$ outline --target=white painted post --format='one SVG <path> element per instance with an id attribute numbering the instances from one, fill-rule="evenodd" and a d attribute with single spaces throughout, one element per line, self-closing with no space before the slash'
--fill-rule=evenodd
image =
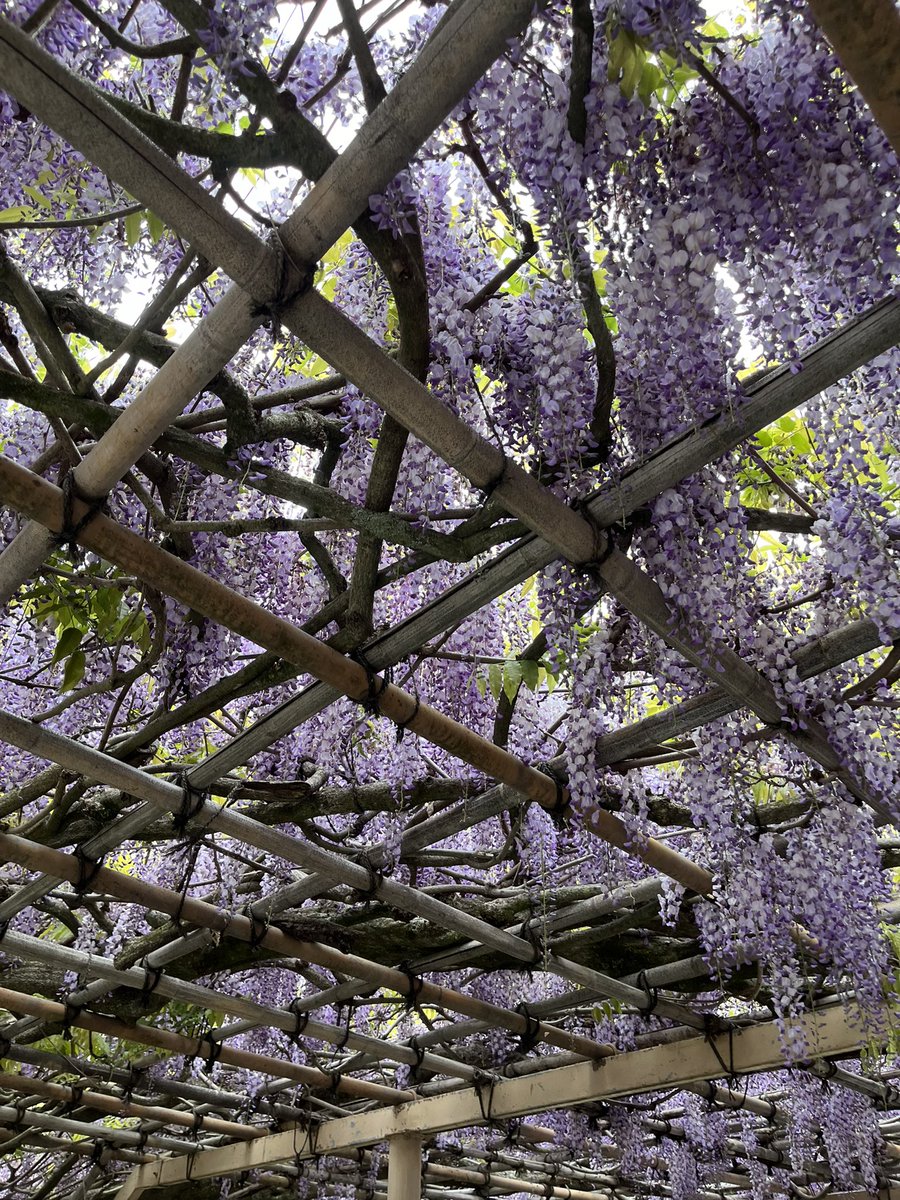
<path id="1" fill-rule="evenodd" d="M 415 1134 L 403 1134 L 389 1138 L 388 1181 L 388 1200 L 421 1200 L 422 1190 L 422 1175 L 421 1156 L 422 1138 Z"/>

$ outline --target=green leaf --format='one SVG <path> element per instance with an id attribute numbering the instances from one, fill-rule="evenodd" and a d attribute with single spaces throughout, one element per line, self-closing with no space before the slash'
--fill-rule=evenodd
<path id="1" fill-rule="evenodd" d="M 806 429 L 801 427 L 794 432 L 790 439 L 791 446 L 799 453 L 805 456 L 811 452 L 812 446 Z"/>
<path id="2" fill-rule="evenodd" d="M 64 673 L 61 690 L 65 692 L 75 689 L 81 681 L 84 675 L 86 667 L 86 658 L 83 651 L 78 650 L 68 659 Z"/>
<path id="3" fill-rule="evenodd" d="M 154 245 L 164 236 L 166 229 L 166 225 L 164 221 L 148 209 L 146 214 L 148 231 Z"/>
<path id="4" fill-rule="evenodd" d="M 498 702 L 503 688 L 503 667 L 499 663 L 494 663 L 489 666 L 488 676 L 491 693 L 494 700 Z"/>
<path id="5" fill-rule="evenodd" d="M 729 34 L 728 29 L 713 19 L 709 19 L 699 30 L 700 34 L 707 38 L 724 39 L 728 38 Z"/>
<path id="6" fill-rule="evenodd" d="M 79 647 L 84 635 L 83 630 L 70 626 L 62 630 L 58 639 L 52 660 L 53 665 L 69 656 Z"/>
<path id="7" fill-rule="evenodd" d="M 645 107 L 649 106 L 652 96 L 665 81 L 660 69 L 648 61 L 643 67 L 637 89 L 638 95 Z"/>
<path id="8" fill-rule="evenodd" d="M 642 74 L 646 60 L 646 52 L 635 42 L 632 47 L 631 51 L 625 58 L 620 86 L 623 94 L 626 98 L 632 98 Z"/>
<path id="9" fill-rule="evenodd" d="M 504 664 L 503 671 L 503 689 L 509 702 L 512 703 L 515 698 L 523 677 L 523 663 L 517 660 L 509 660 Z"/>
<path id="10" fill-rule="evenodd" d="M 521 664 L 522 672 L 522 681 L 530 690 L 536 691 L 538 687 L 540 679 L 540 666 L 535 660 L 523 660 Z"/>
<path id="11" fill-rule="evenodd" d="M 24 185 L 23 189 L 38 206 L 46 210 L 51 210 L 51 201 L 34 187 L 30 185 Z"/>
<path id="12" fill-rule="evenodd" d="M 127 246 L 133 246 L 139 241 L 142 233 L 144 213 L 139 212 L 130 214 L 125 218 L 124 225 L 125 238 Z"/>

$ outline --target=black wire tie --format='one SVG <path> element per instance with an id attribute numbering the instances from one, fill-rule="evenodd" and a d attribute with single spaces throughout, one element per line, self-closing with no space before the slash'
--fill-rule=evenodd
<path id="1" fill-rule="evenodd" d="M 194 787 L 187 772 L 183 772 L 180 778 L 182 793 L 181 803 L 178 812 L 172 816 L 173 831 L 180 836 L 185 833 L 189 824 L 203 809 L 206 799 L 206 793 Z"/>
<path id="2" fill-rule="evenodd" d="M 659 998 L 659 988 L 650 985 L 647 979 L 647 975 L 646 970 L 641 970 L 637 976 L 637 983 L 644 991 L 647 999 L 645 1004 L 638 1009 L 644 1017 L 648 1017 L 653 1013 L 657 1006 Z"/>
<path id="3" fill-rule="evenodd" d="M 396 722 L 396 741 L 398 745 L 402 741 L 405 731 L 415 720 L 420 710 L 420 700 L 418 694 L 415 697 L 415 704 L 413 710 L 409 716 L 403 720 Z"/>
<path id="4" fill-rule="evenodd" d="M 74 851 L 74 856 L 78 862 L 79 868 L 79 878 L 71 885 L 77 895 L 81 896 L 87 891 L 99 872 L 103 865 L 103 858 L 91 859 L 85 853 L 83 848 L 79 844 Z"/>
<path id="5" fill-rule="evenodd" d="M 107 496 L 97 499 L 83 495 L 79 490 L 70 467 L 61 482 L 63 505 L 62 526 L 60 531 L 53 539 L 58 546 L 66 547 L 73 558 L 79 561 L 81 554 L 81 549 L 78 544 L 78 537 L 90 522 L 106 508 Z M 87 511 L 76 521 L 74 517 L 74 504 L 76 499 L 87 505 Z"/>

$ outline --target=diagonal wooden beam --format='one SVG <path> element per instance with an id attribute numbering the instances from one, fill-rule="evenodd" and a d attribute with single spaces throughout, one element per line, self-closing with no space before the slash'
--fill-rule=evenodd
<path id="1" fill-rule="evenodd" d="M 510 934 L 414 888 L 391 879 L 375 878 L 362 866 L 314 844 L 293 837 L 203 799 L 191 815 L 199 830 L 217 830 L 359 891 L 371 891 L 385 902 L 457 932 L 463 938 L 472 938 L 513 959 L 530 965 L 535 963 L 535 948 L 527 939 Z M 4 712 L 0 714 L 0 736 L 32 752 L 40 754 L 102 782 L 121 787 L 133 794 L 177 815 L 185 802 L 184 789 L 147 775 L 104 754 Z M 540 958 L 543 968 L 577 984 L 641 1008 L 647 1000 L 642 989 L 550 952 Z M 660 859 L 709 888 L 711 876 L 661 843 L 646 839 L 639 850 L 642 857 Z M 421 716 L 439 731 L 442 724 L 450 741 L 466 740 L 472 745 L 492 746 L 455 723 L 419 705 L 417 717 Z M 696 1027 L 704 1027 L 705 1017 L 689 1008 L 669 1001 L 659 1001 L 655 1009 L 659 1014 Z M 598 810 L 598 821 L 624 836 L 625 826 L 617 819 Z M 547 777 L 509 756 L 509 765 L 527 776 L 530 772 L 550 783 Z M 416 713 L 416 699 L 398 690 L 394 699 Z M 592 1056 L 603 1052 L 581 1037 L 577 1046 Z M 194 602 L 202 612 L 198 592 Z M 234 601 L 249 604 L 233 594 Z M 18 905 L 18 898 L 5 903 Z"/>
<path id="2" fill-rule="evenodd" d="M 626 471 L 621 480 L 603 486 L 584 505 L 592 520 L 603 528 L 628 518 L 636 508 L 716 458 L 726 455 L 753 434 L 900 341 L 900 302 L 893 300 L 876 305 L 859 318 L 845 323 L 801 355 L 799 373 L 781 367 L 746 387 L 742 403 L 723 410 L 708 421 L 679 433 L 652 455 Z M 530 535 L 386 633 L 365 645 L 366 657 L 377 671 L 392 666 L 430 640 L 546 566 L 558 556 L 551 544 Z M 317 682 L 262 716 L 255 724 L 191 770 L 190 775 L 197 785 L 205 788 L 334 702 L 335 692 Z"/>
<path id="3" fill-rule="evenodd" d="M 733 699 L 720 688 L 713 688 L 688 700 L 599 737 L 596 743 L 597 761 L 602 764 L 613 764 L 622 759 L 634 757 L 649 746 L 654 746 L 693 730 L 736 710 Z M 840 629 L 832 631 L 800 647 L 791 654 L 801 680 L 812 678 L 836 666 L 856 658 L 883 645 L 878 629 L 871 620 L 857 620 Z M 551 765 L 565 766 L 565 760 L 562 756 Z"/>
<path id="4" fill-rule="evenodd" d="M 138 904 L 151 911 L 162 913 L 226 936 L 248 942 L 256 940 L 261 947 L 280 957 L 298 957 L 336 972 L 360 976 L 376 987 L 387 989 L 420 1002 L 485 1021 L 489 1025 L 519 1035 L 530 1032 L 528 1019 L 520 1013 L 425 980 L 411 982 L 407 973 L 321 943 L 303 941 L 284 932 L 273 922 L 260 933 L 260 922 L 245 915 L 227 912 L 208 903 L 106 867 L 100 867 L 91 885 L 99 892 L 126 903 Z M 82 870 L 77 857 L 12 835 L 0 834 L 0 859 L 48 873 L 55 880 L 65 880 L 75 885 L 81 877 Z M 543 1023 L 538 1036 L 549 1044 L 592 1058 L 605 1056 L 611 1049 Z M 417 1057 L 401 1056 L 401 1061 L 415 1061 Z"/>
<path id="5" fill-rule="evenodd" d="M 153 544 L 98 513 L 78 535 L 79 543 L 258 645 L 262 645 L 324 681 L 360 703 L 370 695 L 370 676 L 360 664 L 347 658 Z M 559 800 L 554 780 L 385 680 L 375 678 L 379 712 L 553 811 Z M 63 521 L 63 495 L 59 489 L 11 462 L 0 457 L 0 500 L 58 533 Z M 694 891 L 709 892 L 711 875 L 663 844 L 647 838 L 636 850 L 648 865 L 669 875 Z M 589 827 L 599 836 L 623 848 L 630 848 L 632 839 L 624 823 L 598 807 L 588 817 Z M 119 787 L 110 773 L 129 769 L 101 754 L 105 771 L 103 780 Z M 77 501 L 72 508 L 76 522 L 89 510 Z M 368 888 L 368 876 L 349 885 Z M 132 788 L 131 776 L 124 789 Z M 31 725 L 35 738 L 40 731 Z"/>
<path id="6" fill-rule="evenodd" d="M 896 152 L 900 155 L 900 13 L 894 0 L 813 0 L 809 0 L 810 10 L 849 75 L 857 85 L 871 112 Z"/>
<path id="7" fill-rule="evenodd" d="M 185 1056 L 220 1061 L 231 1066 L 262 1073 L 286 1075 L 309 1088 L 341 1091 L 347 1096 L 393 1105 L 413 1098 L 414 1092 L 390 1088 L 348 1076 L 336 1081 L 328 1072 L 294 1063 L 287 1059 L 222 1045 L 210 1030 L 197 1037 L 188 1037 L 170 1030 L 147 1025 L 133 1025 L 119 1019 L 84 1011 L 76 1012 L 62 1003 L 0 987 L 0 1007 L 10 1012 L 35 1016 L 44 1021 L 71 1026 Z"/>

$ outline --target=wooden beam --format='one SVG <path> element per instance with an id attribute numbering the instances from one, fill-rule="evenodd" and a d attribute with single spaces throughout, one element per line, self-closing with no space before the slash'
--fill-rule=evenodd
<path id="1" fill-rule="evenodd" d="M 218 1061 L 231 1066 L 263 1074 L 286 1076 L 311 1089 L 332 1089 L 348 1096 L 391 1104 L 410 1098 L 413 1094 L 349 1076 L 334 1078 L 327 1072 L 274 1057 L 228 1046 L 215 1039 L 215 1030 L 209 1030 L 199 1037 L 189 1037 L 149 1025 L 132 1025 L 122 1020 L 85 1011 L 75 1013 L 64 1004 L 38 996 L 0 987 L 0 1006 L 12 1013 L 38 1017 L 43 1021 L 74 1027 L 164 1050 L 173 1054 Z"/>
<path id="2" fill-rule="evenodd" d="M 417 1134 L 402 1134 L 389 1139 L 387 1200 L 420 1200 L 422 1184 L 422 1137 Z"/>
<path id="3" fill-rule="evenodd" d="M 732 1036 L 693 1039 L 613 1056 L 600 1065 L 580 1063 L 524 1077 L 498 1081 L 492 1089 L 467 1089 L 436 1097 L 421 1098 L 390 1109 L 356 1114 L 323 1123 L 313 1137 L 295 1130 L 196 1154 L 190 1159 L 162 1160 L 135 1170 L 115 1200 L 136 1200 L 146 1188 L 177 1185 L 187 1180 L 231 1175 L 280 1161 L 366 1146 L 403 1134 L 426 1136 L 451 1129 L 484 1124 L 487 1119 L 505 1120 L 618 1096 L 665 1090 L 723 1076 L 723 1062 L 733 1074 L 746 1074 L 778 1068 L 783 1064 L 781 1028 L 775 1021 L 752 1026 Z M 837 1006 L 790 1022 L 789 1033 L 801 1037 L 809 1048 L 809 1059 L 853 1054 L 869 1042 L 859 1015 Z"/>
<path id="4" fill-rule="evenodd" d="M 622 479 L 601 488 L 585 505 L 592 519 L 603 527 L 624 519 L 638 507 L 716 458 L 723 457 L 748 437 L 900 341 L 900 301 L 893 299 L 877 304 L 858 318 L 842 325 L 799 356 L 803 370 L 793 373 L 787 368 L 775 369 L 746 387 L 746 396 L 738 407 L 729 406 L 708 421 L 680 432 L 655 453 L 626 470 Z M 558 556 L 549 544 L 531 534 L 390 631 L 366 644 L 366 656 L 377 671 L 391 666 L 478 609 L 543 569 Z M 189 773 L 196 785 L 203 788 L 263 750 L 332 703 L 337 696 L 326 684 L 314 683 L 267 714 Z"/>
<path id="5" fill-rule="evenodd" d="M 78 535 L 79 543 L 201 613 L 317 676 L 354 700 L 362 702 L 370 695 L 370 676 L 362 666 L 160 548 L 98 513 Z M 560 803 L 555 781 L 386 680 L 375 678 L 379 713 L 554 811 Z M 635 842 L 623 821 L 599 807 L 590 813 L 587 824 L 597 836 L 630 852 L 695 892 L 706 894 L 712 889 L 712 875 L 663 843 L 648 837 Z M 9 460 L 0 459 L 0 499 L 58 533 L 63 528 L 63 492 Z M 350 885 L 365 890 L 369 885 L 368 874 L 359 866 L 357 880 Z M 89 509 L 78 500 L 73 505 L 73 519 L 79 522 Z M 505 934 L 504 952 L 521 957 Z M 222 809 L 216 820 L 236 820 Z M 106 783 L 109 771 L 121 767 L 108 759 Z M 37 737 L 39 730 L 27 735 L 27 723 L 21 722 L 25 736 Z M 315 856 L 316 847 L 304 846 L 308 855 Z"/>
<path id="6" fill-rule="evenodd" d="M 900 155 L 900 13 L 894 0 L 809 0 L 809 6 L 816 21 L 871 110 L 872 114 L 896 152 Z"/>
<path id="7" fill-rule="evenodd" d="M 80 1087 L 72 1087 L 21 1074 L 0 1073 L 0 1092 L 13 1091 L 58 1101 L 70 1107 L 82 1106 L 114 1116 L 135 1118 L 157 1122 L 162 1125 L 178 1125 L 195 1132 L 199 1130 L 238 1139 L 252 1139 L 264 1135 L 264 1130 L 258 1126 L 251 1126 L 226 1120 L 210 1115 L 139 1103 L 123 1097 L 118 1097 Z"/>
<path id="8" fill-rule="evenodd" d="M 295 939 L 277 927 L 277 918 L 260 933 L 260 919 L 255 924 L 246 915 L 226 912 L 206 902 L 102 866 L 91 881 L 98 892 L 172 916 L 189 923 L 246 941 L 257 941 L 260 946 L 282 957 L 298 957 L 336 972 L 362 978 L 373 984 L 446 1010 L 469 1016 L 520 1035 L 532 1032 L 529 1020 L 522 1014 L 423 979 L 412 982 L 404 972 L 324 944 Z M 0 834 L 0 858 L 75 884 L 81 878 L 82 868 L 77 857 L 9 834 Z M 613 1052 L 592 1040 L 540 1022 L 539 1037 L 554 1046 L 592 1058 Z M 135 795 L 144 783 L 163 783 L 129 767 L 123 768 L 130 772 L 128 788 Z M 419 1062 L 417 1053 L 406 1055 L 402 1046 L 396 1047 L 402 1061 Z M 8 727 L 8 717 L 0 711 L 0 738 Z M 13 719 L 36 734 L 37 728 L 19 718 Z M 312 1036 L 321 1036 L 314 1021 L 308 1027 Z M 439 1061 L 430 1060 L 432 1069 L 440 1069 Z M 284 856 L 287 846 L 273 852 Z M 79 759 L 78 770 L 84 770 L 84 762 Z M 45 736 L 60 737 L 41 733 L 41 745 Z M 5 919 L 1 904 L 0 919 Z"/>
<path id="9" fill-rule="evenodd" d="M 519 1193 L 543 1197 L 547 1200 L 607 1200 L 608 1193 L 575 1188 L 559 1182 L 552 1182 L 553 1177 L 548 1168 L 546 1181 L 541 1183 L 512 1176 L 495 1173 L 487 1169 L 475 1170 L 449 1166 L 435 1163 L 428 1163 L 425 1170 L 426 1177 L 439 1181 L 457 1182 L 473 1189 L 474 1195 L 479 1195 L 481 1189 L 496 1190 L 505 1193 Z M 414 1200 L 420 1200 L 418 1191 Z"/>

